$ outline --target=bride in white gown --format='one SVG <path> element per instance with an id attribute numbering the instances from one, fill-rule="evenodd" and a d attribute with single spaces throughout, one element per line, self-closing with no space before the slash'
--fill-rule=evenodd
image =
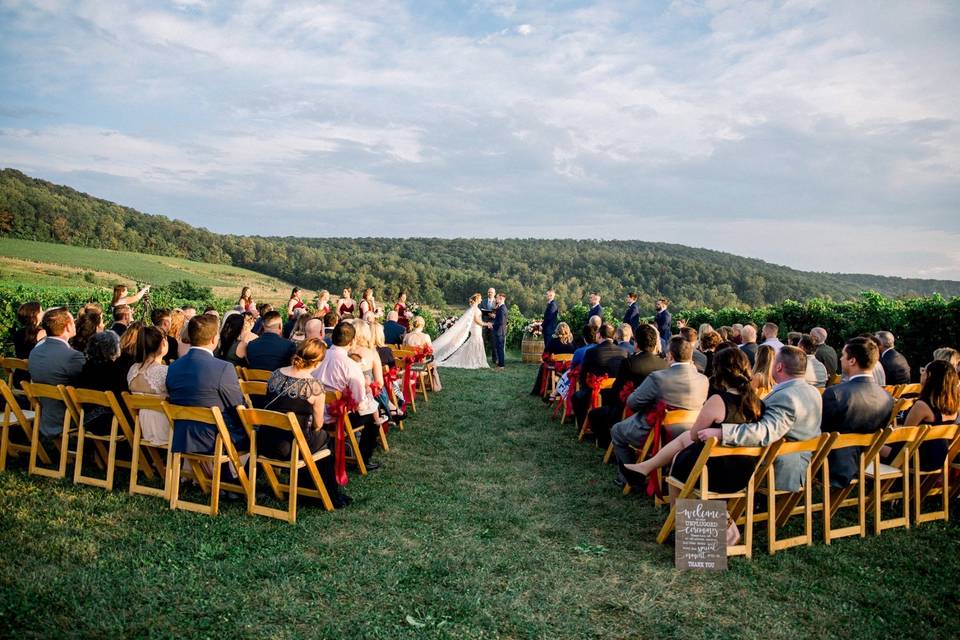
<path id="1" fill-rule="evenodd" d="M 442 334 L 432 343 L 435 366 L 444 367 L 472 369 L 489 368 L 486 356 L 482 333 L 483 324 L 478 306 L 481 299 L 480 294 L 475 294 L 470 298 L 468 308 L 455 324 Z"/>

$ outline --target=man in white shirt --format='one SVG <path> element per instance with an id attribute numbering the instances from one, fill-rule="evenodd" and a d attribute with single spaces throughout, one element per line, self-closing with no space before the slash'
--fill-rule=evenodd
<path id="1" fill-rule="evenodd" d="M 817 347 L 813 339 L 810 335 L 804 334 L 801 338 L 798 346 L 807 356 L 807 368 L 805 378 L 808 383 L 818 388 L 825 388 L 828 377 L 827 369 L 823 363 L 816 359 L 815 355 Z"/>
<path id="2" fill-rule="evenodd" d="M 778 355 L 784 345 L 778 338 L 779 327 L 775 323 L 769 322 L 762 327 L 762 335 L 764 339 L 762 344 L 765 345 L 771 346 Z"/>
<path id="3" fill-rule="evenodd" d="M 314 377 L 328 390 L 344 393 L 348 391 L 355 402 L 360 402 L 364 397 L 366 390 L 366 382 L 360 365 L 350 357 L 349 352 L 355 337 L 355 330 L 352 324 L 341 321 L 334 329 L 332 337 L 332 346 L 328 349 L 324 359 L 313 373 Z M 354 428 L 363 427 L 359 440 L 360 452 L 367 470 L 379 469 L 380 464 L 370 461 L 376 445 L 378 433 L 373 414 L 367 415 L 351 412 L 349 418 Z M 326 424 L 332 424 L 335 420 L 328 412 L 325 417 Z"/>

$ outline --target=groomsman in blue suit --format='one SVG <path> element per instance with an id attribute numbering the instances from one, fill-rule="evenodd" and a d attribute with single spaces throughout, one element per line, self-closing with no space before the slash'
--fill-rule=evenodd
<path id="1" fill-rule="evenodd" d="M 495 364 L 498 371 L 503 370 L 505 363 L 505 343 L 508 325 L 508 315 L 505 303 L 506 296 L 502 292 L 496 296 L 497 307 L 496 308 L 493 322 L 488 324 L 493 334 L 493 352 Z"/>
<path id="2" fill-rule="evenodd" d="M 590 310 L 588 316 L 588 322 L 591 317 L 597 316 L 603 319 L 603 309 L 600 303 L 601 297 L 599 293 L 594 292 L 589 294 Z"/>
<path id="3" fill-rule="evenodd" d="M 622 322 L 630 326 L 633 332 L 636 336 L 640 320 L 640 315 L 637 306 L 637 300 L 638 296 L 634 291 L 627 294 L 628 306 L 624 314 Z"/>
<path id="4" fill-rule="evenodd" d="M 559 318 L 558 306 L 555 300 L 555 291 L 551 289 L 546 292 L 547 305 L 544 313 L 542 325 L 543 335 L 545 344 L 549 343 L 555 331 L 558 324 Z"/>

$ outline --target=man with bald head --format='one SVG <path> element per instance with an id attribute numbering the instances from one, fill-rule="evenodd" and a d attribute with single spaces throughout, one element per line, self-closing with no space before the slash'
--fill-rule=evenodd
<path id="1" fill-rule="evenodd" d="M 391 345 L 402 345 L 406 330 L 399 322 L 399 313 L 395 310 L 390 310 L 387 315 L 387 319 L 384 323 L 384 339 L 386 344 Z"/>
<path id="2" fill-rule="evenodd" d="M 312 318 L 305 324 L 304 329 L 305 339 L 310 339 L 314 338 L 320 340 L 324 340 L 324 325 L 322 320 L 318 318 Z"/>
<path id="3" fill-rule="evenodd" d="M 757 338 L 757 333 L 756 328 L 749 324 L 742 327 L 741 332 L 741 344 L 739 347 L 745 354 L 748 358 L 751 368 L 755 363 L 758 346 L 756 342 Z"/>

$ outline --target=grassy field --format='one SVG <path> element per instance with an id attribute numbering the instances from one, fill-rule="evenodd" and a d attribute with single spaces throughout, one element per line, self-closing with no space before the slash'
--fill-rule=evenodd
<path id="1" fill-rule="evenodd" d="M 20 465 L 0 477 L 0 637 L 144 637 L 509 638 L 798 638 L 957 637 L 960 633 L 958 524 L 931 524 L 765 556 L 761 532 L 755 560 L 732 559 L 730 571 L 713 575 L 675 572 L 672 545 L 658 546 L 653 540 L 665 513 L 643 498 L 623 498 L 612 485 L 613 469 L 598 464 L 599 450 L 575 440 L 572 427 L 549 421 L 542 403 L 526 395 L 534 368 L 511 363 L 506 373 L 443 371 L 445 391 L 431 397 L 403 433 L 391 432 L 391 453 L 377 455 L 385 466 L 366 478 L 351 474 L 352 507 L 332 514 L 304 507 L 297 526 L 244 515 L 242 508 L 230 503 L 218 519 L 168 510 L 160 500 L 28 477 Z"/>
<path id="2" fill-rule="evenodd" d="M 226 265 L 200 263 L 183 259 L 128 252 L 105 250 L 6 238 L 0 238 L 0 280 L 42 285 L 62 286 L 93 285 L 111 287 L 118 282 L 127 282 L 131 287 L 135 281 L 161 285 L 185 279 L 212 288 L 218 297 L 236 298 L 242 286 L 252 286 L 256 301 L 280 302 L 287 299 L 291 285 L 275 278 L 245 269 Z"/>

